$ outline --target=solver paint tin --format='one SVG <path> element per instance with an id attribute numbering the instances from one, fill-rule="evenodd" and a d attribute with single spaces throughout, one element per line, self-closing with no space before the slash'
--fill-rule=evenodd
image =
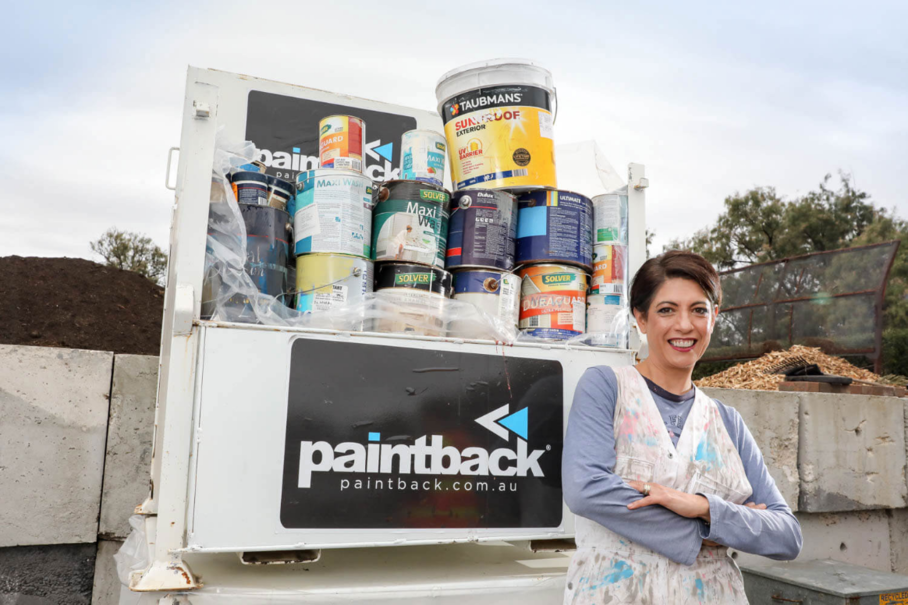
<path id="1" fill-rule="evenodd" d="M 514 196 L 504 191 L 474 189 L 457 191 L 453 194 L 446 258 L 446 269 L 482 268 L 509 271 L 514 267 L 517 229 L 517 204 Z"/>
<path id="2" fill-rule="evenodd" d="M 587 331 L 590 336 L 590 344 L 598 346 L 615 347 L 624 347 L 629 325 L 627 307 L 624 303 L 625 297 L 614 295 L 589 295 L 587 299 Z"/>
<path id="3" fill-rule="evenodd" d="M 332 115 L 322 119 L 319 124 L 319 168 L 328 168 L 350 169 L 361 173 L 363 169 L 363 149 L 365 140 L 365 124 L 363 120 L 354 116 L 342 115 Z"/>
<path id="4" fill-rule="evenodd" d="M 375 318 L 372 325 L 372 331 L 431 336 L 444 336 L 446 332 L 445 327 L 445 299 L 450 298 L 452 293 L 452 275 L 440 268 L 406 263 L 381 263 L 376 265 L 375 292 L 379 300 L 390 304 L 392 310 L 385 311 L 382 305 L 378 307 L 379 317 Z"/>
<path id="5" fill-rule="evenodd" d="M 269 175 L 254 171 L 241 171 L 233 173 L 230 177 L 232 188 L 238 204 L 268 205 L 269 189 L 268 187 Z"/>
<path id="6" fill-rule="evenodd" d="M 619 245 L 626 246 L 628 242 L 628 198 L 626 194 L 616 193 L 610 193 L 593 197 L 593 245 Z"/>
<path id="7" fill-rule="evenodd" d="M 454 274 L 453 284 L 454 288 L 453 299 L 473 304 L 480 311 L 500 321 L 505 329 L 517 329 L 519 319 L 521 278 L 513 273 L 482 270 L 463 270 Z M 474 321 L 454 320 L 449 324 L 449 335 L 462 338 L 493 338 L 495 334 L 490 334 L 488 329 Z"/>
<path id="8" fill-rule="evenodd" d="M 592 201 L 585 196 L 573 192 L 554 190 L 540 190 L 521 194 L 518 198 L 518 222 L 516 252 L 516 266 L 540 263 L 562 263 L 580 266 L 588 271 L 592 270 Z"/>
<path id="9" fill-rule="evenodd" d="M 626 266 L 627 258 L 626 253 L 627 247 L 622 245 L 601 245 L 593 247 L 593 270 L 590 288 L 590 295 L 611 295 L 624 296 L 626 288 Z"/>
<path id="10" fill-rule="evenodd" d="M 381 188 L 379 200 L 374 209 L 373 252 L 375 261 L 407 262 L 444 268 L 449 218 L 450 194 L 442 188 L 424 182 L 396 180 L 384 183 Z"/>
<path id="11" fill-rule="evenodd" d="M 576 267 L 558 264 L 541 264 L 521 268 L 517 274 L 522 278 L 519 323 L 520 330 L 535 337 L 556 340 L 564 340 L 585 333 L 588 278 L 587 273 Z"/>
<path id="12" fill-rule="evenodd" d="M 296 258 L 296 310 L 306 313 L 316 313 L 334 310 L 344 306 L 350 306 L 362 303 L 366 294 L 373 292 L 373 264 L 370 260 L 347 255 L 321 254 L 307 254 Z"/>
<path id="13" fill-rule="evenodd" d="M 438 110 L 443 120 L 452 170 L 451 179 L 455 190 L 478 187 L 486 188 L 527 189 L 557 186 L 553 142 L 553 110 L 556 94 L 551 73 L 534 62 L 522 59 L 495 59 L 458 68 L 445 74 L 436 87 Z"/>
<path id="14" fill-rule="evenodd" d="M 299 255 L 312 253 L 345 254 L 367 258 L 371 255 L 372 210 L 374 189 L 370 179 L 355 171 L 335 169 L 316 169 L 300 173 L 297 177 L 296 211 L 294 217 L 295 254 Z"/>
<path id="15" fill-rule="evenodd" d="M 424 130 L 412 130 L 402 134 L 402 162 L 401 179 L 421 181 L 442 187 L 444 183 L 446 144 L 444 136 L 434 131 Z"/>

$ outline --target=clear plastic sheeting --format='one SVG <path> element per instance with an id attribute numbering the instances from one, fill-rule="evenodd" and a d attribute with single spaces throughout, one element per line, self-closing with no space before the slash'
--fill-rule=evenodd
<path id="1" fill-rule="evenodd" d="M 605 340 L 602 334 L 584 334 L 565 341 L 543 340 L 518 332 L 517 327 L 496 316 L 484 312 L 471 303 L 449 299 L 426 299 L 426 304 L 410 303 L 404 307 L 378 292 L 364 295 L 363 299 L 316 312 L 300 312 L 283 302 L 292 300 L 295 281 L 287 280 L 287 290 L 276 297 L 260 292 L 249 272 L 246 226 L 228 177 L 231 172 L 251 162 L 255 156 L 255 145 L 250 141 L 239 143 L 228 141 L 221 133 L 218 138 L 213 168 L 202 306 L 202 318 L 216 321 L 248 323 L 276 326 L 350 331 L 381 332 L 388 326 L 405 326 L 404 330 L 392 333 L 474 339 L 477 333 L 485 334 L 487 339 L 506 344 L 518 342 L 540 342 L 580 346 L 625 346 L 628 328 L 626 318 L 616 322 L 613 332 Z"/>
<path id="2" fill-rule="evenodd" d="M 125 542 L 114 556 L 118 578 L 123 586 L 129 586 L 130 577 L 133 573 L 145 570 L 150 565 L 150 559 L 145 531 L 145 517 L 140 515 L 132 515 L 129 520 L 132 531 Z"/>

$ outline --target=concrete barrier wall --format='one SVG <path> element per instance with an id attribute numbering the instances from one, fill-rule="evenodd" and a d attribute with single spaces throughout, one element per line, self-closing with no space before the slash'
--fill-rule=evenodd
<path id="1" fill-rule="evenodd" d="M 147 495 L 158 358 L 102 352 L 0 345 L 0 602 L 22 602 L 107 605 L 117 603 L 119 584 L 112 558 L 129 531 L 128 518 Z M 750 429 L 781 492 L 801 521 L 805 542 L 801 560 L 829 558 L 886 571 L 908 574 L 908 490 L 905 473 L 908 410 L 903 399 L 885 397 L 704 389 L 711 396 L 737 409 Z M 734 552 L 741 563 L 760 558 Z"/>

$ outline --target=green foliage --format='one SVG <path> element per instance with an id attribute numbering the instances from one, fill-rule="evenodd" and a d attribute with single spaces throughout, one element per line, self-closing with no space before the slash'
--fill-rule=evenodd
<path id="1" fill-rule="evenodd" d="M 136 272 L 162 286 L 166 275 L 167 263 L 167 257 L 163 250 L 158 246 L 147 236 L 110 227 L 97 241 L 90 242 L 90 246 L 93 251 L 104 259 L 107 266 Z"/>

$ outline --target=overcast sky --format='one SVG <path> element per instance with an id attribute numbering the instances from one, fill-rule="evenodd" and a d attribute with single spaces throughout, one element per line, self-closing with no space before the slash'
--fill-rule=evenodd
<path id="1" fill-rule="evenodd" d="M 0 84 L 0 161 L 4 177 L 0 199 L 0 255 L 93 257 L 87 243 L 112 226 L 146 233 L 166 249 L 173 193 L 163 188 L 167 148 L 179 145 L 186 66 L 209 67 L 426 109 L 435 109 L 434 87 L 442 73 L 465 63 L 502 56 L 533 58 L 552 70 L 560 100 L 555 143 L 594 139 L 620 173 L 630 161 L 645 163 L 651 186 L 647 193 L 647 225 L 657 233 L 657 245 L 711 223 L 721 211 L 724 196 L 759 185 L 773 186 L 790 197 L 815 188 L 825 173 L 844 169 L 878 203 L 908 218 L 908 2 L 883 3 L 777 2 L 741 3 L 649 2 L 404 3 L 400 2 L 196 2 L 174 3 L 15 3 L 4 8 L 3 75 Z"/>

